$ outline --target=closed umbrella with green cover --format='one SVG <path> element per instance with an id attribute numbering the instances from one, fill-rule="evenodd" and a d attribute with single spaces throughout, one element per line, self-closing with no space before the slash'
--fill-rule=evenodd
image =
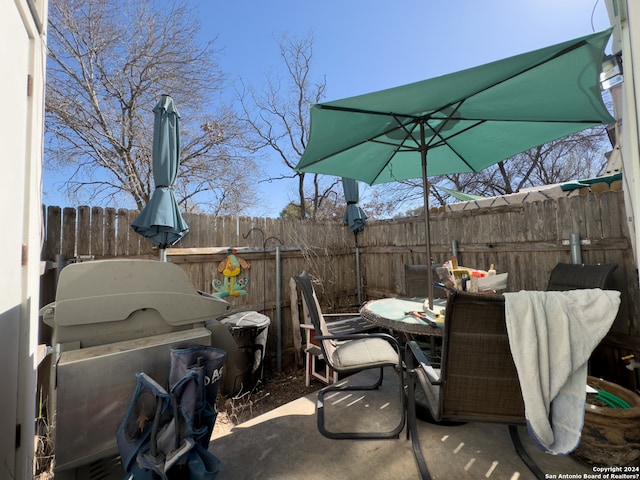
<path id="1" fill-rule="evenodd" d="M 153 159 L 153 172 L 155 188 L 148 203 L 132 224 L 133 229 L 159 247 L 161 260 L 166 260 L 166 247 L 174 244 L 182 238 L 188 231 L 188 226 L 182 217 L 175 196 L 173 188 L 178 172 L 180 152 L 180 116 L 171 97 L 167 95 L 162 95 L 160 100 L 154 108 Z"/>
<path id="2" fill-rule="evenodd" d="M 346 203 L 346 208 L 343 220 L 354 234 L 356 239 L 356 246 L 357 244 L 357 234 L 364 230 L 367 218 L 368 218 L 360 206 L 358 205 L 359 201 L 359 188 L 356 180 L 348 178 L 342 178 L 343 190 Z"/>
<path id="3" fill-rule="evenodd" d="M 300 171 L 342 176 L 363 181 L 371 185 L 413 178 L 423 178 L 427 263 L 430 259 L 427 176 L 478 171 L 523 151 L 587 128 L 614 122 L 602 100 L 598 81 L 604 50 L 611 31 L 604 31 L 534 51 L 454 73 L 394 88 L 311 106 L 311 126 L 309 142 L 296 169 Z M 431 277 L 429 278 L 429 300 L 432 307 Z"/>
<path id="4" fill-rule="evenodd" d="M 362 290 L 360 264 L 360 251 L 358 243 L 358 233 L 363 231 L 368 217 L 359 205 L 359 189 L 357 181 L 353 179 L 343 177 L 342 180 L 344 196 L 347 203 L 343 220 L 354 234 L 356 259 L 356 272 L 358 304 L 362 304 Z"/>

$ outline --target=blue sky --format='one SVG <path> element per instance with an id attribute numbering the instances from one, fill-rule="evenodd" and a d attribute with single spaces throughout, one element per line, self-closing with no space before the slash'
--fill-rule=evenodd
<path id="1" fill-rule="evenodd" d="M 200 13 L 204 36 L 211 38 L 217 35 L 217 45 L 224 49 L 220 58 L 222 69 L 232 78 L 242 78 L 245 83 L 259 87 L 267 72 L 282 76 L 282 67 L 278 52 L 277 38 L 284 33 L 300 36 L 312 33 L 314 37 L 313 79 L 327 78 L 326 100 L 333 100 L 430 78 L 547 46 L 608 28 L 609 23 L 604 0 L 450 0 L 446 1 L 424 0 L 330 0 L 210 1 L 194 1 Z M 296 183 L 278 182 L 261 184 L 264 194 L 268 196 L 270 208 L 267 214 L 274 216 L 295 196 Z M 274 156 L 265 166 L 272 172 L 285 172 L 279 160 Z M 361 190 L 366 196 L 367 186 L 361 185 Z"/>
<path id="2" fill-rule="evenodd" d="M 400 0 L 393 2 L 389 0 L 190 0 L 200 15 L 203 40 L 216 39 L 217 48 L 222 49 L 219 60 L 222 69 L 231 81 L 241 78 L 247 84 L 259 87 L 268 72 L 277 77 L 283 75 L 277 40 L 284 33 L 294 36 L 302 36 L 312 33 L 314 37 L 313 79 L 327 78 L 326 100 L 333 100 L 430 78 L 550 45 L 608 28 L 609 23 L 604 0 Z M 262 216 L 277 216 L 282 208 L 295 197 L 296 182 L 292 180 L 260 184 L 263 206 L 250 213 Z M 273 175 L 286 171 L 274 155 L 264 160 L 263 168 Z M 45 196 L 44 203 L 55 204 L 50 197 Z M 366 195 L 367 187 L 362 184 L 361 191 Z"/>
<path id="3" fill-rule="evenodd" d="M 604 29 L 609 26 L 604 0 L 450 0 L 437 2 L 433 0 L 332 0 L 314 1 L 284 0 L 231 2 L 198 0 L 192 2 L 200 12 L 204 37 L 218 37 L 217 45 L 225 49 L 220 58 L 223 70 L 230 76 L 240 77 L 253 83 L 261 81 L 268 70 L 277 73 L 281 67 L 275 38 L 284 33 L 302 35 L 312 32 L 315 38 L 313 71 L 318 78 L 327 75 L 327 100 L 350 96 L 421 80 L 448 73 L 539 48 Z"/>

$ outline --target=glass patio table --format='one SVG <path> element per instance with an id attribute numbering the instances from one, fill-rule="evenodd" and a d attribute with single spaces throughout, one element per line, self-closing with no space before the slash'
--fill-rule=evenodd
<path id="1" fill-rule="evenodd" d="M 377 326 L 397 332 L 402 333 L 406 342 L 421 336 L 428 337 L 430 352 L 429 357 L 435 367 L 439 366 L 439 345 L 436 339 L 443 336 L 444 326 L 444 310 L 446 306 L 447 299 L 434 299 L 433 310 L 441 313 L 437 316 L 425 312 L 423 298 L 386 298 L 366 302 L 359 311 L 364 320 Z M 421 314 L 425 315 L 425 319 L 421 318 Z"/>
<path id="2" fill-rule="evenodd" d="M 429 352 L 424 351 L 434 368 L 440 368 L 440 350 L 441 342 L 436 340 L 443 337 L 444 329 L 444 313 L 438 316 L 428 315 L 429 322 L 417 317 L 410 312 L 424 312 L 424 298 L 385 298 L 367 302 L 362 306 L 360 313 L 363 319 L 379 327 L 402 333 L 405 342 L 416 339 L 423 349 L 428 348 Z M 418 408 L 418 416 L 421 420 L 432 421 L 428 413 L 428 405 L 425 394 L 419 384 L 416 387 L 415 401 Z M 447 299 L 434 299 L 433 308 L 436 312 L 445 310 Z M 428 346 L 418 338 L 422 336 L 428 338 Z"/>
<path id="3" fill-rule="evenodd" d="M 378 326 L 404 333 L 408 336 L 417 335 L 439 337 L 443 336 L 444 316 L 444 311 L 447 299 L 434 299 L 434 311 L 443 313 L 437 316 L 424 312 L 424 298 L 385 298 L 364 303 L 360 311 L 361 316 L 367 321 Z M 426 316 L 426 320 L 418 317 L 422 315 Z"/>

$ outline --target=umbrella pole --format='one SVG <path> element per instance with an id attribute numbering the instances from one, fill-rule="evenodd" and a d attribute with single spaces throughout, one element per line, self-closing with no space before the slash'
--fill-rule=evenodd
<path id="1" fill-rule="evenodd" d="M 360 254 L 360 249 L 358 243 L 358 232 L 354 232 L 355 242 L 355 251 L 356 269 L 357 291 L 357 299 L 358 305 L 362 305 L 363 301 L 362 300 L 362 281 L 361 277 Z"/>
<path id="2" fill-rule="evenodd" d="M 429 220 L 429 186 L 427 176 L 427 148 L 425 140 L 425 133 L 424 124 L 420 123 L 421 144 L 420 149 L 422 170 L 424 206 L 425 228 L 425 240 L 427 271 L 427 293 L 429 310 L 433 311 L 433 275 L 431 261 L 430 229 Z"/>
<path id="3" fill-rule="evenodd" d="M 160 249 L 159 247 L 159 260 L 165 262 L 167 261 L 166 252 L 166 248 L 161 247 Z"/>

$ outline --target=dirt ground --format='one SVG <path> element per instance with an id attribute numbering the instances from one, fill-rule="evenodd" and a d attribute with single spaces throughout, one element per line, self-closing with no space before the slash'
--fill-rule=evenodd
<path id="1" fill-rule="evenodd" d="M 305 387 L 305 372 L 303 368 L 278 372 L 266 373 L 261 381 L 259 381 L 252 391 L 239 394 L 231 397 L 219 394 L 216 407 L 218 415 L 212 438 L 225 434 L 238 424 L 260 415 L 298 398 L 305 396 L 320 389 L 322 385 L 313 381 L 309 387 Z"/>

